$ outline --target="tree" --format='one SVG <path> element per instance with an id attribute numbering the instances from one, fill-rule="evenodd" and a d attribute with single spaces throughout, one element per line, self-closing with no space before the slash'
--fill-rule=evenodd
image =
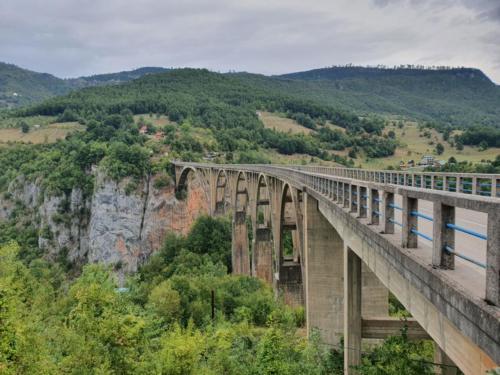
<path id="1" fill-rule="evenodd" d="M 483 151 L 489 148 L 488 142 L 487 142 L 484 140 L 479 143 L 479 150 L 482 151 Z"/>
<path id="2" fill-rule="evenodd" d="M 455 145 L 457 150 L 460 151 L 461 151 L 465 148 L 464 147 L 463 143 L 459 140 L 456 141 L 456 145 Z"/>
<path id="3" fill-rule="evenodd" d="M 444 152 L 444 146 L 440 143 L 439 142 L 436 146 L 436 152 L 439 156 L 440 155 Z"/>
<path id="4" fill-rule="evenodd" d="M 388 137 L 392 139 L 395 139 L 396 135 L 394 131 L 392 130 L 391 129 L 388 133 Z"/>
<path id="5" fill-rule="evenodd" d="M 20 129 L 21 129 L 22 133 L 28 133 L 30 129 L 30 128 L 26 121 L 21 121 L 19 125 Z"/>

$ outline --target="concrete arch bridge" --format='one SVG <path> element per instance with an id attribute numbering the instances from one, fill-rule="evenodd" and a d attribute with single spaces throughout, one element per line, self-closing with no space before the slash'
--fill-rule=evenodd
<path id="1" fill-rule="evenodd" d="M 488 175 L 402 172 L 304 166 L 242 165 L 222 165 L 174 162 L 177 190 L 186 189 L 191 174 L 200 182 L 205 192 L 211 215 L 231 214 L 233 219 L 232 234 L 232 267 L 234 273 L 252 275 L 265 280 L 291 305 L 305 305 L 308 332 L 317 327 L 325 343 L 336 346 L 344 336 L 346 373 L 352 372 L 349 366 L 359 364 L 362 339 L 379 339 L 398 332 L 404 322 L 388 317 L 388 293 L 393 293 L 414 318 L 406 323 L 412 338 L 431 338 L 436 344 L 436 361 L 445 364 L 442 373 L 455 373 L 457 366 L 464 374 L 477 375 L 500 365 L 500 201 L 498 194 L 500 175 Z"/>

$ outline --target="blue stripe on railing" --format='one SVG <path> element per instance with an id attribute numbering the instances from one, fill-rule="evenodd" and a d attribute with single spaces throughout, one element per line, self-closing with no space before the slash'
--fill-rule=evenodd
<path id="1" fill-rule="evenodd" d="M 368 209 L 368 206 L 364 205 L 361 206 L 365 209 Z"/>
<path id="2" fill-rule="evenodd" d="M 413 233 L 427 240 L 432 242 L 433 241 L 432 237 L 428 236 L 425 234 L 413 228 L 410 229 L 411 233 Z"/>
<path id="3" fill-rule="evenodd" d="M 433 219 L 432 217 L 421 213 L 417 211 L 411 211 L 410 215 L 420 217 L 429 221 L 433 221 Z"/>
<path id="4" fill-rule="evenodd" d="M 389 207 L 400 210 L 402 210 L 402 207 L 399 206 L 391 203 L 390 205 L 389 203 Z"/>
<path id="5" fill-rule="evenodd" d="M 373 214 L 378 215 L 376 216 L 381 216 L 381 213 L 379 211 L 375 210 L 373 210 Z"/>
<path id="6" fill-rule="evenodd" d="M 382 199 L 377 198 L 374 198 L 372 199 L 376 202 L 379 202 L 380 204 L 381 200 Z"/>
<path id="7" fill-rule="evenodd" d="M 459 257 L 476 265 L 485 269 L 487 268 L 486 264 L 483 263 L 473 259 L 469 257 L 457 252 L 452 248 L 448 246 L 445 246 L 445 250 L 449 253 Z"/>
<path id="8" fill-rule="evenodd" d="M 367 197 L 368 199 L 368 195 L 363 195 L 362 197 L 366 199 Z"/>
<path id="9" fill-rule="evenodd" d="M 352 203 L 353 205 L 357 205 L 357 202 L 353 201 Z"/>
<path id="10" fill-rule="evenodd" d="M 401 227 L 403 226 L 402 224 L 394 220 L 389 218 L 388 221 Z"/>
<path id="11" fill-rule="evenodd" d="M 481 239 L 486 240 L 488 239 L 486 235 L 458 226 L 454 224 L 448 223 L 446 223 L 446 227 L 451 229 L 465 233 Z"/>

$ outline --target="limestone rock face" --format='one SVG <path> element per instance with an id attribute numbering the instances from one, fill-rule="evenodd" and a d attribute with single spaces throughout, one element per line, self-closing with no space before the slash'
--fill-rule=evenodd
<path id="1" fill-rule="evenodd" d="M 45 250 L 48 258 L 64 256 L 70 261 L 77 263 L 96 262 L 112 265 L 123 274 L 135 271 L 153 252 L 160 248 L 167 230 L 185 234 L 198 216 L 208 212 L 207 196 L 198 181 L 193 178 L 189 182 L 187 199 L 178 200 L 175 195 L 175 188 L 173 182 L 164 187 L 156 188 L 154 176 L 144 180 L 133 189 L 128 188 L 131 181 L 126 179 L 118 183 L 97 170 L 95 174 L 95 187 L 92 195 L 86 198 L 80 189 L 75 189 L 67 196 L 49 196 L 44 193 L 39 182 L 28 182 L 21 176 L 10 184 L 8 194 L 0 199 L 0 220 L 9 218 L 20 201 L 31 218 L 33 224 L 39 231 L 39 246 Z"/>

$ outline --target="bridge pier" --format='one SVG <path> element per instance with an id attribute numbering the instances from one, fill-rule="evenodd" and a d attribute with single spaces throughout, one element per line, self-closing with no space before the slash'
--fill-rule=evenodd
<path id="1" fill-rule="evenodd" d="M 237 274 L 250 275 L 250 263 L 249 244 L 248 229 L 246 221 L 246 211 L 236 211 L 234 215 L 233 222 L 232 249 L 232 263 L 233 273 Z"/>
<path id="2" fill-rule="evenodd" d="M 252 262 L 253 276 L 261 279 L 270 285 L 273 283 L 273 251 L 272 230 L 269 228 L 257 228 L 255 232 Z"/>
<path id="3" fill-rule="evenodd" d="M 343 331 L 343 257 L 344 245 L 340 236 L 318 210 L 318 201 L 304 192 L 303 196 L 304 204 L 304 226 L 305 280 L 306 314 L 307 331 L 310 333 L 313 328 L 318 329 L 322 340 L 328 345 L 338 345 Z"/>
<path id="4" fill-rule="evenodd" d="M 344 294 L 345 298 L 344 309 L 344 374 L 355 374 L 356 372 L 350 367 L 356 366 L 361 364 L 362 319 L 362 260 L 346 245 L 344 253 Z"/>

